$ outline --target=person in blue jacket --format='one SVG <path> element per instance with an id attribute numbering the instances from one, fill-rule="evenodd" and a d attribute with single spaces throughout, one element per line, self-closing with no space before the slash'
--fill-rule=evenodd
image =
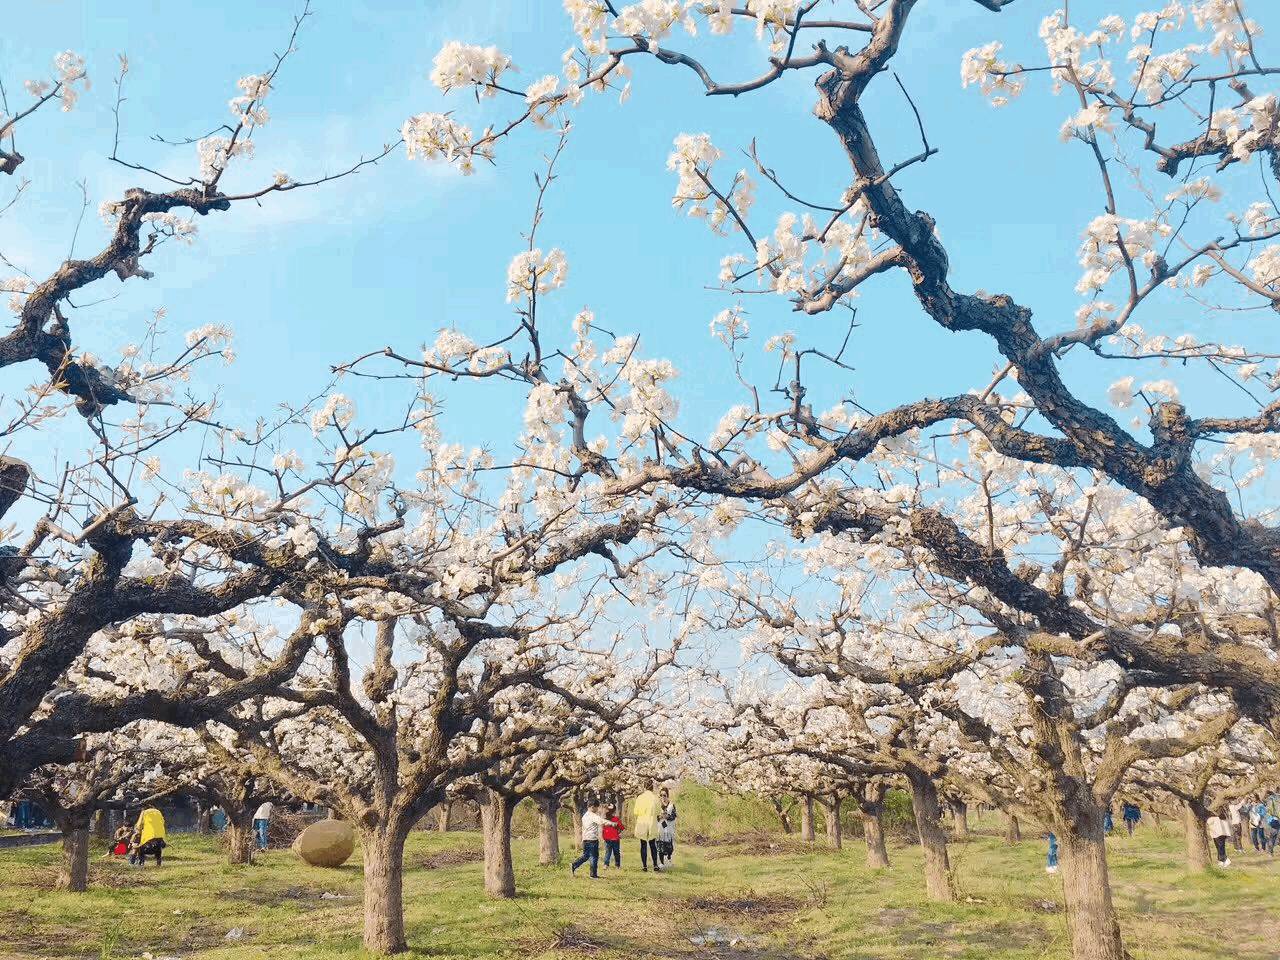
<path id="1" fill-rule="evenodd" d="M 1126 826 L 1129 835 L 1132 836 L 1135 829 L 1141 818 L 1141 812 L 1137 805 L 1127 802 L 1123 804 L 1122 813 L 1122 818 Z"/>

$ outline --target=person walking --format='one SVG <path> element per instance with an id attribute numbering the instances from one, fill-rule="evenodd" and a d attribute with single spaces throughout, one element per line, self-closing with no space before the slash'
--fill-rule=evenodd
<path id="1" fill-rule="evenodd" d="M 593 800 L 589 805 L 582 818 L 582 835 L 583 851 L 579 858 L 571 864 L 571 875 L 575 875 L 577 868 L 590 861 L 590 878 L 598 879 L 599 846 L 603 828 L 607 822 L 599 814 L 599 803 Z"/>
<path id="2" fill-rule="evenodd" d="M 640 844 L 640 853 L 643 870 L 647 873 L 649 860 L 652 860 L 655 872 L 660 870 L 657 842 L 659 834 L 660 799 L 654 791 L 655 782 L 651 779 L 646 781 L 644 791 L 635 799 L 634 814 L 634 825 L 635 835 Z"/>
<path id="3" fill-rule="evenodd" d="M 1057 839 L 1055 833 L 1049 831 L 1048 838 L 1048 850 L 1046 868 L 1046 872 L 1050 874 L 1054 874 L 1058 871 L 1059 857 L 1059 848 Z"/>
<path id="4" fill-rule="evenodd" d="M 264 801 L 258 808 L 254 814 L 253 823 L 259 849 L 264 851 L 268 849 L 270 822 L 274 812 L 274 804 L 270 801 Z"/>
<path id="5" fill-rule="evenodd" d="M 605 846 L 604 867 L 609 867 L 611 859 L 616 867 L 620 869 L 621 865 L 620 844 L 620 835 L 625 829 L 614 805 L 610 805 L 606 808 L 604 817 L 605 823 L 602 829 L 602 836 Z"/>
<path id="6" fill-rule="evenodd" d="M 1141 812 L 1138 806 L 1132 803 L 1127 802 L 1123 804 L 1122 813 L 1122 818 L 1126 826 L 1129 836 L 1132 836 L 1136 827 L 1141 819 Z"/>
<path id="7" fill-rule="evenodd" d="M 675 838 L 675 823 L 677 819 L 677 812 L 674 804 L 671 800 L 669 791 L 664 786 L 659 793 L 660 806 L 659 821 L 658 854 L 664 868 L 672 862 L 673 857 Z"/>
<path id="8" fill-rule="evenodd" d="M 1231 863 L 1226 854 L 1226 844 L 1231 832 L 1227 820 L 1221 813 L 1216 813 L 1207 820 L 1207 831 L 1215 846 L 1219 867 L 1229 867 Z"/>
<path id="9" fill-rule="evenodd" d="M 1227 806 L 1227 824 L 1233 849 L 1238 853 L 1243 851 L 1242 837 L 1243 823 L 1239 802 Z"/>
<path id="10" fill-rule="evenodd" d="M 1262 851 L 1265 839 L 1264 820 L 1266 809 L 1259 796 L 1251 802 L 1248 816 L 1251 842 L 1255 850 Z"/>

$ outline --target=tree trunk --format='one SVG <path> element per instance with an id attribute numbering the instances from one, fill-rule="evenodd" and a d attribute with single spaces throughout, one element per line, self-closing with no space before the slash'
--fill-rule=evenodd
<path id="1" fill-rule="evenodd" d="M 97 811 L 94 821 L 94 834 L 95 838 L 102 841 L 109 842 L 112 838 L 112 827 L 110 811 L 104 809 Z"/>
<path id="2" fill-rule="evenodd" d="M 513 898 L 516 892 L 511 847 L 511 825 L 514 805 L 509 798 L 493 790 L 488 790 L 481 804 L 481 811 L 484 857 L 484 883 L 486 895 L 496 898 Z"/>
<path id="3" fill-rule="evenodd" d="M 582 817 L 586 809 L 586 799 L 581 790 L 575 789 L 571 795 L 573 810 L 572 824 L 574 833 L 574 849 L 579 850 L 582 846 Z"/>
<path id="4" fill-rule="evenodd" d="M 793 833 L 793 827 L 783 797 L 774 795 L 769 797 L 769 801 L 775 812 L 780 822 L 784 834 L 789 835 Z"/>
<path id="5" fill-rule="evenodd" d="M 1071 937 L 1073 960 L 1124 960 L 1125 956 L 1111 894 L 1100 810 L 1093 810 L 1078 819 L 1074 830 L 1064 830 L 1061 840 L 1061 862 L 1068 929 Z"/>
<path id="6" fill-rule="evenodd" d="M 888 868 L 890 864 L 881 817 L 881 810 L 878 804 L 872 812 L 863 812 L 862 817 L 865 838 L 867 849 L 867 863 L 869 868 L 874 869 Z"/>
<path id="7" fill-rule="evenodd" d="M 950 802 L 956 839 L 967 841 L 970 837 L 968 814 L 968 804 L 963 800 L 957 799 Z"/>
<path id="8" fill-rule="evenodd" d="M 86 892 L 88 883 L 89 848 L 90 834 L 87 824 L 64 829 L 62 835 L 63 857 L 56 883 L 58 889 L 73 892 Z"/>
<path id="9" fill-rule="evenodd" d="M 558 864 L 560 859 L 558 823 L 559 800 L 554 797 L 545 797 L 538 800 L 539 818 L 539 864 L 544 865 Z"/>
<path id="10" fill-rule="evenodd" d="M 842 829 L 840 816 L 842 804 L 842 798 L 837 794 L 832 794 L 822 801 L 825 822 L 827 841 L 829 846 L 835 849 L 842 849 Z"/>
<path id="11" fill-rule="evenodd" d="M 1020 825 L 1016 815 L 1010 814 L 1007 817 L 1007 822 L 1004 837 L 1006 843 L 1010 844 L 1014 844 L 1021 841 Z"/>
<path id="12" fill-rule="evenodd" d="M 1192 872 L 1202 872 L 1208 869 L 1214 858 L 1211 852 L 1207 831 L 1207 811 L 1193 803 L 1185 803 L 1184 808 L 1184 819 L 1186 835 L 1186 855 L 1187 869 Z"/>
<path id="13" fill-rule="evenodd" d="M 805 793 L 802 798 L 801 807 L 801 840 L 808 842 L 814 842 L 815 838 L 814 821 L 814 798 L 812 794 Z"/>
<path id="14" fill-rule="evenodd" d="M 928 899 L 936 901 L 953 901 L 955 897 L 951 884 L 946 833 L 939 824 L 940 808 L 936 787 L 927 775 L 917 772 L 910 772 L 906 775 L 911 787 L 912 804 L 924 857 L 925 886 Z"/>
<path id="15" fill-rule="evenodd" d="M 404 952 L 407 948 L 404 930 L 403 901 L 403 852 L 407 831 L 398 825 L 365 829 L 361 831 L 364 883 L 363 913 L 364 917 L 363 947 L 370 952 L 383 955 Z"/>
<path id="16" fill-rule="evenodd" d="M 443 833 L 448 832 L 452 825 L 452 801 L 446 800 L 437 807 L 437 831 Z"/>
<path id="17" fill-rule="evenodd" d="M 225 830 L 228 848 L 228 862 L 233 865 L 251 864 L 257 844 L 253 829 L 252 812 L 239 811 L 234 815 L 224 807 L 227 818 Z"/>

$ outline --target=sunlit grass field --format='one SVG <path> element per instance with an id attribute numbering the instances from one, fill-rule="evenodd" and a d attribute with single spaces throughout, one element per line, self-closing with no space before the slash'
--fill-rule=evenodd
<path id="1" fill-rule="evenodd" d="M 918 851 L 901 835 L 891 845 L 892 869 L 877 874 L 865 868 L 861 841 L 850 836 L 841 852 L 764 831 L 700 844 L 681 843 L 674 870 L 660 875 L 641 873 L 633 842 L 624 845 L 625 869 L 607 871 L 599 882 L 536 864 L 536 839 L 516 841 L 518 899 L 499 903 L 483 896 L 478 833 L 414 833 L 406 857 L 406 913 L 411 956 L 446 958 L 654 957 L 809 958 L 966 958 L 996 960 L 1067 957 L 1059 878 L 1043 871 L 1044 841 L 1032 835 L 1014 847 L 1000 840 L 996 819 L 975 818 L 973 839 L 953 845 L 954 869 L 963 900 L 947 906 L 925 902 Z M 57 845 L 0 851 L 0 956 L 245 960 L 292 958 L 307 960 L 360 956 L 361 888 L 359 854 L 337 871 L 306 866 L 287 850 L 270 851 L 251 867 L 227 866 L 217 838 L 175 835 L 163 868 L 133 869 L 95 853 L 90 893 L 66 894 L 51 890 L 59 854 Z M 1128 946 L 1136 960 L 1199 960 L 1203 958 L 1274 958 L 1280 954 L 1280 863 L 1247 850 L 1228 871 L 1190 877 L 1183 868 L 1181 830 L 1147 824 L 1136 837 L 1109 840 L 1114 880 Z M 697 821 L 697 804 L 690 799 L 690 819 Z"/>

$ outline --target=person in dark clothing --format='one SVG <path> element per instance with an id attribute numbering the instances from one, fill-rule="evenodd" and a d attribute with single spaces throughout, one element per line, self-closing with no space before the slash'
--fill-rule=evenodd
<path id="1" fill-rule="evenodd" d="M 1132 836 L 1135 829 L 1141 818 L 1141 810 L 1134 804 L 1126 802 L 1123 806 L 1122 811 L 1122 818 L 1126 826 L 1129 835 Z"/>

